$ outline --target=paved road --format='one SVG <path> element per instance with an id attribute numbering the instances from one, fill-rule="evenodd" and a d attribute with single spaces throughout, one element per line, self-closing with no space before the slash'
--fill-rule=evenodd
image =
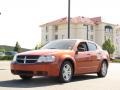
<path id="1" fill-rule="evenodd" d="M 78 77 L 75 77 L 72 82 L 63 84 L 58 83 L 56 79 L 54 78 L 50 79 L 52 78 L 40 77 L 36 77 L 31 80 L 25 81 L 21 80 L 18 76 L 12 75 L 10 72 L 10 67 L 9 69 L 10 62 L 6 62 L 8 61 L 4 62 L 0 62 L 0 90 L 120 90 L 120 64 L 116 63 L 110 63 L 109 69 L 108 71 L 108 75 L 104 78 L 98 78 L 96 74 L 87 75 L 83 75 Z"/>

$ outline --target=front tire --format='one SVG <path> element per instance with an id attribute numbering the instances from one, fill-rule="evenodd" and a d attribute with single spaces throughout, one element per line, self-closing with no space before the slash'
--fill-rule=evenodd
<path id="1" fill-rule="evenodd" d="M 66 83 L 71 81 L 73 74 L 73 69 L 72 65 L 69 61 L 65 61 L 62 65 L 60 71 L 60 73 L 59 78 L 61 82 Z"/>
<path id="2" fill-rule="evenodd" d="M 20 79 L 21 78 L 24 80 L 29 80 L 34 76 L 32 76 L 20 75 Z"/>
<path id="3" fill-rule="evenodd" d="M 105 77 L 107 74 L 108 67 L 107 62 L 103 61 L 99 72 L 97 73 L 98 77 Z"/>

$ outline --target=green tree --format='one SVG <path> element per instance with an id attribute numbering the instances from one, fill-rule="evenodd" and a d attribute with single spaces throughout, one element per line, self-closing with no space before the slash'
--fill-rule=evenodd
<path id="1" fill-rule="evenodd" d="M 16 42 L 16 44 L 14 48 L 14 51 L 19 52 L 21 51 L 21 48 L 18 42 Z"/>
<path id="2" fill-rule="evenodd" d="M 5 52 L 5 49 L 4 48 L 0 48 L 0 52 Z"/>
<path id="3" fill-rule="evenodd" d="M 114 45 L 110 39 L 109 39 L 105 41 L 102 46 L 103 50 L 107 50 L 110 56 L 114 53 L 115 49 Z"/>
<path id="4" fill-rule="evenodd" d="M 40 43 L 35 46 L 35 50 L 37 50 L 41 48 L 42 46 Z"/>
<path id="5" fill-rule="evenodd" d="M 39 49 L 38 45 L 36 45 L 35 48 L 35 50 Z"/>

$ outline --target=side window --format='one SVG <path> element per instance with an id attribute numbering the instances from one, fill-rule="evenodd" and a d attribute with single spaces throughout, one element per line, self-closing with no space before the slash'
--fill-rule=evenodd
<path id="1" fill-rule="evenodd" d="M 87 45 L 88 45 L 88 49 L 89 51 L 93 51 L 97 50 L 97 46 L 93 43 L 88 42 Z"/>
<path id="2" fill-rule="evenodd" d="M 86 42 L 80 42 L 80 43 L 77 48 L 78 51 L 88 51 L 88 48 Z"/>

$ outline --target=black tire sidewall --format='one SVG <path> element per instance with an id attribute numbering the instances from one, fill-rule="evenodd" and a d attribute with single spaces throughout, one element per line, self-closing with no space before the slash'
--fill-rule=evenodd
<path id="1" fill-rule="evenodd" d="M 106 74 L 104 75 L 103 76 L 102 71 L 101 69 L 101 73 L 104 78 L 107 74 L 107 71 L 108 67 L 106 62 L 105 61 L 102 63 L 102 67 L 104 63 L 106 66 Z"/>
<path id="2" fill-rule="evenodd" d="M 108 74 L 107 73 L 108 67 L 107 62 L 103 61 L 101 65 L 100 71 L 97 73 L 99 77 L 104 77 Z M 103 64 L 105 63 L 107 68 L 105 76 L 104 74 L 103 76 L 102 70 Z"/>
<path id="3" fill-rule="evenodd" d="M 28 80 L 32 78 L 34 76 L 29 76 L 23 75 L 19 75 L 21 79 L 22 78 L 24 80 Z"/>

